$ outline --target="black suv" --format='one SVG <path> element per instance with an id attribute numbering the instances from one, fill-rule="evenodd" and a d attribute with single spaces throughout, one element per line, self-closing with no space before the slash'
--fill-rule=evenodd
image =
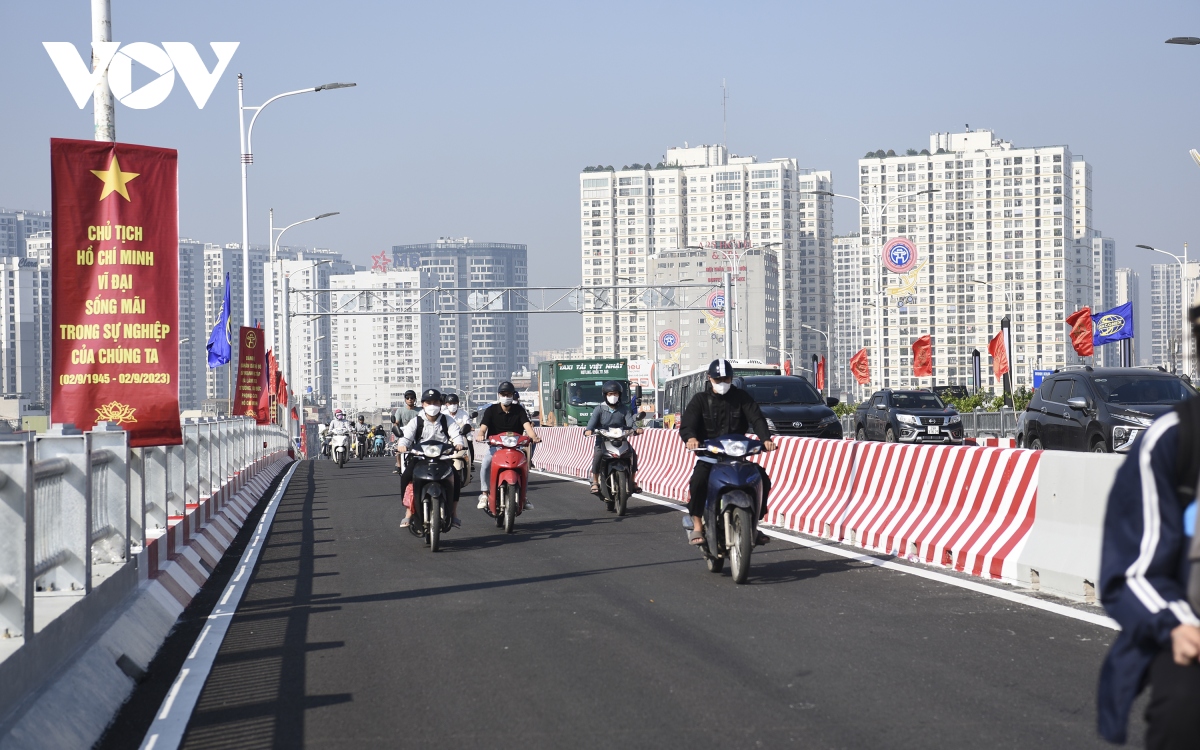
<path id="1" fill-rule="evenodd" d="M 954 408 L 947 406 L 933 393 L 927 390 L 900 390 L 884 389 L 877 392 L 868 400 L 859 405 L 855 414 L 856 440 L 882 440 L 886 442 L 958 444 L 963 443 L 963 428 L 960 416 Z"/>
<path id="2" fill-rule="evenodd" d="M 842 427 L 831 407 L 840 402 L 835 398 L 822 399 L 820 393 L 806 379 L 794 376 L 747 376 L 735 378 L 734 383 L 748 393 L 759 406 L 772 432 L 781 435 L 838 439 L 842 438 Z"/>
<path id="3" fill-rule="evenodd" d="M 1148 427 L 1156 417 L 1172 409 L 1175 404 L 1196 394 L 1194 389 L 1176 376 L 1157 369 L 1133 368 L 1096 368 L 1081 366 L 1059 369 L 1043 380 L 1028 404 L 1018 444 L 1034 449 L 1055 449 L 1098 452 L 1127 452 L 1138 435 Z"/>

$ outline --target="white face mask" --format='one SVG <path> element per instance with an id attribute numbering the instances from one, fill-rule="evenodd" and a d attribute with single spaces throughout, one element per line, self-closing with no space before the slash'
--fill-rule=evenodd
<path id="1" fill-rule="evenodd" d="M 458 404 L 452 404 L 447 407 L 448 412 L 453 415 L 457 413 L 459 407 Z"/>
<path id="2" fill-rule="evenodd" d="M 426 414 L 431 417 L 434 417 L 440 414 L 441 410 L 440 406 L 432 404 L 428 404 L 423 407 Z"/>
<path id="3" fill-rule="evenodd" d="M 514 401 L 513 397 L 505 396 L 500 397 L 500 403 L 504 406 L 510 406 Z"/>
<path id="4" fill-rule="evenodd" d="M 730 391 L 732 384 L 730 383 L 712 383 L 712 387 L 714 392 L 718 395 L 724 395 Z"/>
<path id="5" fill-rule="evenodd" d="M 618 394 L 611 394 L 606 397 L 607 402 L 611 405 L 615 405 L 619 402 L 619 398 L 620 398 Z"/>

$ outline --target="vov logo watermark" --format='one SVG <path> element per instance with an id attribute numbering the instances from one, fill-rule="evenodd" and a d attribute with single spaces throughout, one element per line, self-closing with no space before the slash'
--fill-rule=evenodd
<path id="1" fill-rule="evenodd" d="M 145 42 L 130 43 L 123 46 L 118 42 L 97 42 L 92 45 L 97 64 L 93 71 L 71 42 L 42 42 L 78 107 L 82 110 L 92 96 L 103 73 L 107 70 L 109 86 L 115 99 L 131 109 L 150 109 L 162 103 L 172 91 L 177 73 L 198 107 L 204 107 L 240 43 L 236 42 L 213 42 L 209 45 L 217 57 L 217 64 L 209 71 L 194 46 L 185 42 L 165 42 L 160 46 Z M 133 91 L 132 70 L 134 61 L 159 75 L 152 81 Z"/>

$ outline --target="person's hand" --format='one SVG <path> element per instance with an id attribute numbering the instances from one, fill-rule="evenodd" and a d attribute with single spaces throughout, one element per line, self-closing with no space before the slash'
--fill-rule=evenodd
<path id="1" fill-rule="evenodd" d="M 585 429 L 584 435 L 587 436 L 591 436 L 593 435 L 593 431 Z"/>
<path id="2" fill-rule="evenodd" d="M 774 451 L 777 447 L 773 440 L 767 440 L 763 442 L 763 450 L 767 452 Z"/>
<path id="3" fill-rule="evenodd" d="M 539 436 L 535 435 L 531 439 L 534 444 L 542 442 L 542 440 Z"/>
<path id="4" fill-rule="evenodd" d="M 636 428 L 634 432 L 635 435 L 639 435 L 643 434 L 643 429 L 639 428 Z"/>
<path id="5" fill-rule="evenodd" d="M 408 451 L 407 447 L 402 444 L 398 444 L 396 448 L 397 452 L 400 453 L 404 453 Z"/>
<path id="6" fill-rule="evenodd" d="M 1200 627 L 1185 624 L 1181 624 L 1171 631 L 1172 649 L 1175 663 L 1184 666 L 1196 663 L 1200 656 Z"/>
<path id="7" fill-rule="evenodd" d="M 686 443 L 686 447 L 690 450 L 694 450 L 699 448 L 700 446 L 698 439 L 694 438 L 689 438 Z"/>

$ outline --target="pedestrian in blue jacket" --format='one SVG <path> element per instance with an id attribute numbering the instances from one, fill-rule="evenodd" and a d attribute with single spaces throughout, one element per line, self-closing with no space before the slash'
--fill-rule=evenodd
<path id="1" fill-rule="evenodd" d="M 1137 439 L 1120 469 L 1109 496 L 1104 531 L 1099 594 L 1106 610 L 1122 627 L 1101 669 L 1098 697 L 1098 725 L 1102 737 L 1121 744 L 1126 740 L 1128 715 L 1134 699 L 1146 685 L 1152 691 L 1147 712 L 1146 748 L 1200 748 L 1200 619 L 1188 597 L 1188 555 L 1194 535 L 1198 470 L 1192 446 L 1200 447 L 1200 397 L 1194 397 L 1158 419 Z"/>

